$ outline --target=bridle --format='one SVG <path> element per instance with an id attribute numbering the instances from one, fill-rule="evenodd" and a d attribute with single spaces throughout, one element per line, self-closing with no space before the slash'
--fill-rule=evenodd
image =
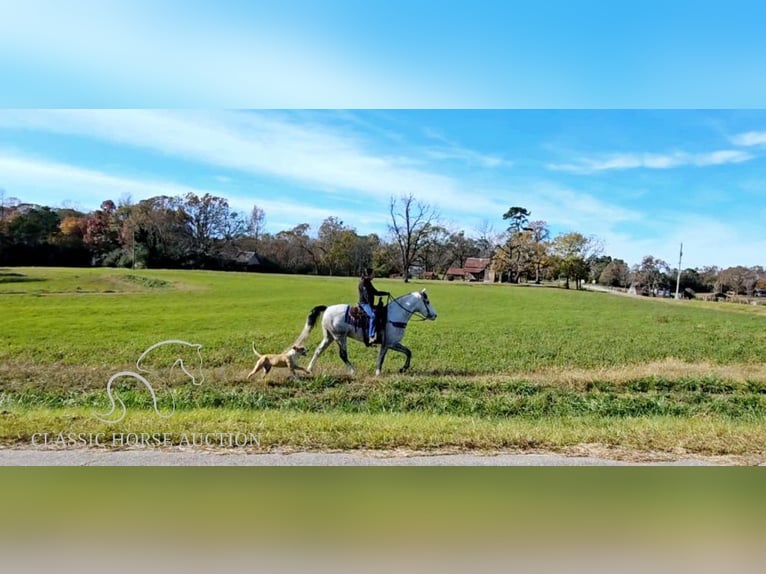
<path id="1" fill-rule="evenodd" d="M 430 312 L 426 316 L 421 312 L 416 310 L 412 311 L 403 306 L 398 300 L 400 298 L 393 298 L 389 293 L 388 298 L 388 302 L 393 301 L 399 307 L 412 316 L 413 315 L 417 315 L 421 321 L 429 320 L 431 316 Z M 422 295 L 421 299 L 425 305 L 427 310 L 428 310 L 430 303 L 426 295 Z M 399 297 L 404 297 L 408 295 L 403 295 Z"/>

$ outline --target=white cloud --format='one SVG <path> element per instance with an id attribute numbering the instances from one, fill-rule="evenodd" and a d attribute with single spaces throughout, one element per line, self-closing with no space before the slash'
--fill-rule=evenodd
<path id="1" fill-rule="evenodd" d="M 611 154 L 588 158 L 578 158 L 574 163 L 558 164 L 548 164 L 547 168 L 552 171 L 561 171 L 582 174 L 588 174 L 602 171 L 636 169 L 640 168 L 649 169 L 668 169 L 689 166 L 701 167 L 745 162 L 755 158 L 752 154 L 739 150 L 718 150 L 713 152 L 692 154 L 684 152 L 676 152 L 668 154 L 641 153 Z"/>
<path id="2" fill-rule="evenodd" d="M 216 194 L 216 190 L 209 190 L 180 185 L 173 182 L 132 179 L 111 175 L 95 170 L 90 170 L 56 162 L 10 155 L 0 151 L 0 184 L 15 196 L 34 202 L 49 201 L 53 204 L 73 199 L 79 203 L 89 203 L 91 207 L 106 199 L 127 196 L 137 200 L 159 195 L 184 195 L 191 192 L 201 195 L 205 193 Z M 39 196 L 46 199 L 32 199 Z"/>
<path id="3" fill-rule="evenodd" d="M 630 264 L 639 264 L 643 256 L 650 255 L 663 259 L 673 268 L 678 265 L 678 256 L 680 244 L 684 244 L 683 269 L 714 265 L 725 267 L 740 265 L 750 266 L 763 265 L 763 253 L 766 253 L 766 239 L 759 238 L 758 231 L 750 226 L 726 222 L 699 215 L 682 216 L 678 217 L 667 215 L 663 219 L 650 222 L 644 222 L 645 228 L 641 237 L 635 237 L 627 233 L 616 232 L 604 235 L 607 254 L 624 259 Z"/>
<path id="4" fill-rule="evenodd" d="M 762 131 L 750 131 L 748 132 L 742 133 L 732 137 L 731 140 L 735 145 L 746 146 L 766 145 L 766 132 Z"/>
<path id="5" fill-rule="evenodd" d="M 190 112 L 135 110 L 18 110 L 0 112 L 0 127 L 24 128 L 87 136 L 142 148 L 215 166 L 233 169 L 252 174 L 283 178 L 326 193 L 340 191 L 386 203 L 390 197 L 411 193 L 424 201 L 475 214 L 491 205 L 467 190 L 461 182 L 433 171 L 415 167 L 411 159 L 373 154 L 351 136 L 337 129 L 323 125 L 290 121 L 288 114 L 237 112 Z"/>

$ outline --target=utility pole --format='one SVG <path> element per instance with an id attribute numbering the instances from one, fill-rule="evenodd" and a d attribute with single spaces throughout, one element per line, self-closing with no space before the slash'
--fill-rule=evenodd
<path id="1" fill-rule="evenodd" d="M 135 227 L 133 227 L 132 230 L 132 269 L 135 270 Z"/>
<path id="2" fill-rule="evenodd" d="M 680 287 L 681 265 L 682 258 L 683 254 L 683 242 L 680 246 L 679 259 L 677 277 L 677 283 L 675 295 L 676 300 L 680 299 L 680 292 L 679 294 Z"/>

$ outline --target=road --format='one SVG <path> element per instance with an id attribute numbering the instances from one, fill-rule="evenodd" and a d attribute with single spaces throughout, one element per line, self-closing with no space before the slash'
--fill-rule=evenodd
<path id="1" fill-rule="evenodd" d="M 692 458 L 669 461 L 632 462 L 585 456 L 566 456 L 559 454 L 473 454 L 469 453 L 451 454 L 411 454 L 355 452 L 235 453 L 221 451 L 140 449 L 134 450 L 108 450 L 95 448 L 89 449 L 45 450 L 37 449 L 0 449 L 0 466 L 331 466 L 335 467 L 348 466 L 712 466 L 729 463 L 705 459 Z"/>

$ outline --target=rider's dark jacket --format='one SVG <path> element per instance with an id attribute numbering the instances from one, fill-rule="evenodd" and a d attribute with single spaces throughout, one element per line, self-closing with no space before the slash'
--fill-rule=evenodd
<path id="1" fill-rule="evenodd" d="M 360 280 L 358 287 L 359 293 L 359 305 L 366 304 L 374 307 L 374 297 L 388 295 L 388 292 L 383 291 L 379 291 L 374 287 L 370 278 L 362 277 Z"/>

